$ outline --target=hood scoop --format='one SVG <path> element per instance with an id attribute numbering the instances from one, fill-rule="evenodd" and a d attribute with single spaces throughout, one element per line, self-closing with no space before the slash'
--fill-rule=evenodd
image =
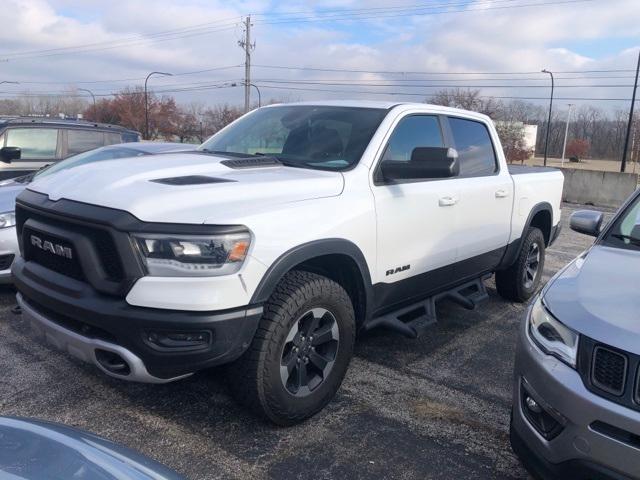
<path id="1" fill-rule="evenodd" d="M 219 163 L 233 169 L 243 169 L 250 168 L 271 167 L 280 166 L 283 164 L 275 158 L 271 157 L 253 157 L 249 158 L 235 159 L 228 160 L 224 160 Z"/>
<path id="2" fill-rule="evenodd" d="M 235 182 L 235 180 L 207 176 L 201 175 L 191 175 L 187 176 L 172 177 L 150 180 L 152 182 L 169 185 L 178 186 L 197 185 L 218 183 Z"/>

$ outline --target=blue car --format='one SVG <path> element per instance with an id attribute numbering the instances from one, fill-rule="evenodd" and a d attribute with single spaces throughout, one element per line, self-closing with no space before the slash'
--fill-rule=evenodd
<path id="1" fill-rule="evenodd" d="M 23 418 L 7 417 L 0 417 L 0 478 L 8 480 L 56 480 L 60 479 L 89 480 L 113 480 L 117 479 L 138 480 L 184 480 L 183 476 L 155 461 L 139 453 L 93 434 L 59 424 Z"/>

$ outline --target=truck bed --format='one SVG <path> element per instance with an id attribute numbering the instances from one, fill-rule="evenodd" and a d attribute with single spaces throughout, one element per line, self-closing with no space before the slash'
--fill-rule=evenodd
<path id="1" fill-rule="evenodd" d="M 508 170 L 511 175 L 517 175 L 533 173 L 539 173 L 552 171 L 556 171 L 557 169 L 553 167 L 536 166 L 518 165 L 513 165 L 508 165 Z"/>

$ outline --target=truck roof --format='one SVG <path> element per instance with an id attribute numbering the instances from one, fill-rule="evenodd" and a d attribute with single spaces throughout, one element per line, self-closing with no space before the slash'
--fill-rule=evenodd
<path id="1" fill-rule="evenodd" d="M 70 119 L 64 119 L 52 117 L 10 116 L 0 116 L 0 127 L 10 124 L 14 125 L 17 124 L 37 124 L 56 125 L 68 127 L 88 128 L 92 128 L 110 130 L 135 132 L 135 131 L 122 126 L 103 123 L 91 122 L 86 120 Z"/>
<path id="2" fill-rule="evenodd" d="M 387 110 L 399 106 L 403 106 L 423 108 L 428 107 L 436 109 L 444 113 L 457 114 L 463 114 L 467 115 L 471 114 L 479 118 L 488 119 L 486 115 L 477 112 L 456 108 L 420 102 L 404 102 L 357 100 L 321 100 L 317 101 L 313 101 L 295 102 L 283 104 L 274 104 L 269 106 L 288 105 L 330 106 L 339 107 L 366 108 L 374 108 Z"/>

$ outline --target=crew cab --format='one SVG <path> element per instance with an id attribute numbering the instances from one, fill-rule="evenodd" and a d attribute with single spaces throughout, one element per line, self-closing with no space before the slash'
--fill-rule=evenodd
<path id="1" fill-rule="evenodd" d="M 36 180 L 17 198 L 16 219 L 21 254 L 12 267 L 19 305 L 36 330 L 56 346 L 99 367 L 104 373 L 126 380 L 161 383 L 180 379 L 202 369 L 225 363 L 231 389 L 240 401 L 275 423 L 286 425 L 301 421 L 320 411 L 337 392 L 352 356 L 356 333 L 379 325 L 413 337 L 420 332 L 420 321 L 431 314 L 434 301 L 446 296 L 471 309 L 484 295 L 482 280 L 495 273 L 498 293 L 510 301 L 525 301 L 536 291 L 542 274 L 545 249 L 558 235 L 563 177 L 558 170 L 537 168 L 509 171 L 495 128 L 488 117 L 472 112 L 424 104 L 369 102 L 316 102 L 267 106 L 250 112 L 213 136 L 195 151 L 127 161 L 118 159 L 74 167 Z"/>

